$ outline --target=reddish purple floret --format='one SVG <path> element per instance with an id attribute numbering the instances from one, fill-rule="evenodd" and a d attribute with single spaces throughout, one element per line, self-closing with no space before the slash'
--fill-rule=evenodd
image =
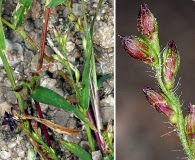
<path id="1" fill-rule="evenodd" d="M 165 49 L 163 53 L 163 58 L 164 62 L 162 63 L 164 63 L 163 68 L 163 72 L 165 83 L 167 87 L 167 89 L 172 89 L 173 87 L 173 83 L 174 85 L 176 75 L 179 68 L 180 62 L 180 58 L 174 41 L 172 40 L 173 41 L 169 41 L 166 48 Z"/>
<path id="2" fill-rule="evenodd" d="M 186 132 L 188 136 L 192 143 L 194 141 L 195 137 L 195 105 L 192 105 L 190 102 L 189 106 L 189 110 L 188 113 L 186 117 Z"/>
<path id="3" fill-rule="evenodd" d="M 147 99 L 150 104 L 151 105 L 160 113 L 162 113 L 168 117 L 169 119 L 170 117 L 173 113 L 173 111 L 170 107 L 170 106 L 167 102 L 163 94 L 155 91 L 151 88 L 147 87 L 144 87 L 143 91 L 145 94 Z"/>
<path id="4" fill-rule="evenodd" d="M 140 9 L 137 21 L 137 28 L 140 33 L 141 31 L 141 34 L 149 38 L 151 38 L 156 29 L 156 21 L 153 15 L 150 11 L 147 6 L 147 4 L 142 4 L 140 8 Z"/>
<path id="5" fill-rule="evenodd" d="M 125 50 L 129 55 L 135 59 L 137 59 L 143 61 L 143 62 L 151 64 L 152 63 L 155 61 L 154 57 L 150 56 L 149 57 L 150 52 L 148 47 L 143 41 L 141 38 L 134 36 L 121 36 L 119 35 L 120 38 L 123 46 Z"/>

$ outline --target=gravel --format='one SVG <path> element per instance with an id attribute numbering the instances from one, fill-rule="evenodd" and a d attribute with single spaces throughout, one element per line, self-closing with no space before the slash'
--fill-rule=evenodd
<path id="1" fill-rule="evenodd" d="M 113 0 L 109 0 L 103 4 L 97 16 L 97 21 L 94 27 L 94 45 L 96 56 L 98 78 L 108 73 L 114 73 L 114 17 Z M 6 49 L 5 53 L 14 75 L 17 84 L 21 83 L 24 79 L 29 80 L 31 74 L 37 70 L 38 53 L 24 40 L 15 32 L 4 26 L 6 41 Z M 78 128 L 82 130 L 79 134 L 72 136 L 56 133 L 50 130 L 49 133 L 52 138 L 51 142 L 54 149 L 57 151 L 60 160 L 69 159 L 79 159 L 59 144 L 59 140 L 67 140 L 78 144 L 86 148 L 88 145 L 85 128 L 83 130 L 82 123 L 78 119 L 68 112 L 61 110 L 49 105 L 41 104 L 41 107 L 45 118 L 60 125 L 71 128 Z M 54 37 L 52 30 L 55 25 L 59 30 L 68 25 L 71 31 L 68 34 L 68 41 L 66 47 L 69 59 L 73 65 L 77 66 L 80 71 L 82 71 L 85 60 L 82 50 L 82 35 L 73 28 L 72 24 L 66 24 L 66 18 L 69 13 L 68 9 L 65 6 L 61 5 L 51 9 L 51 14 L 48 29 L 48 35 L 53 41 Z M 28 153 L 33 147 L 24 132 L 11 133 L 9 127 L 0 125 L 0 159 L 4 160 L 26 160 Z M 53 90 L 73 103 L 77 102 L 74 92 L 60 76 L 57 72 L 58 69 L 62 70 L 66 73 L 66 69 L 58 62 L 54 61 L 54 65 L 51 67 L 40 77 L 42 86 L 49 88 Z M 29 36 L 40 46 L 40 42 L 42 33 L 41 29 L 42 25 L 44 9 L 44 0 L 34 0 L 31 8 L 22 26 Z M 10 107 L 18 107 L 16 98 L 10 82 L 5 73 L 1 59 L 0 60 L 0 122 L 3 122 L 3 115 L 5 111 L 10 112 Z M 114 118 L 114 79 L 113 77 L 103 83 L 100 89 L 100 99 L 102 116 L 104 125 L 107 125 L 108 121 L 115 119 Z M 16 7 L 17 1 L 5 1 L 3 4 L 3 17 L 10 22 L 10 19 L 12 12 Z M 94 15 L 98 0 L 87 0 L 85 1 L 87 8 L 87 16 L 91 21 L 90 17 Z M 74 13 L 78 16 L 82 16 L 81 1 L 74 1 L 73 8 Z M 47 43 L 45 51 L 50 58 L 54 52 Z M 94 160 L 98 160 L 101 159 L 101 154 L 99 150 L 93 153 Z M 38 116 L 33 105 L 33 115 Z M 44 61 L 43 67 L 48 64 Z M 28 101 L 24 95 L 25 101 Z M 57 44 L 54 39 L 54 44 Z"/>

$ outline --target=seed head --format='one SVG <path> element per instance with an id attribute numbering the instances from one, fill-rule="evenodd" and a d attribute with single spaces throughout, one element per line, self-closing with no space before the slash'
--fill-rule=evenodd
<path id="1" fill-rule="evenodd" d="M 144 87 L 143 91 L 145 94 L 147 99 L 151 106 L 153 106 L 158 112 L 163 114 L 168 117 L 169 121 L 173 124 L 176 124 L 177 122 L 177 116 L 175 112 L 173 110 L 169 104 L 167 99 L 163 93 L 156 92 L 156 91 L 151 88 L 147 87 Z"/>
<path id="2" fill-rule="evenodd" d="M 177 74 L 180 64 L 180 57 L 174 41 L 172 40 L 173 41 L 169 41 L 166 48 L 164 49 L 163 54 L 163 76 L 166 88 L 169 90 L 173 88 L 174 86 L 175 78 Z"/>
<path id="3" fill-rule="evenodd" d="M 158 61 L 158 59 L 156 55 L 143 39 L 140 38 L 135 36 L 120 36 L 119 34 L 119 36 L 121 39 L 122 44 L 126 52 L 135 59 L 137 59 L 144 62 L 144 63 L 151 64 L 149 65 L 154 66 Z"/>

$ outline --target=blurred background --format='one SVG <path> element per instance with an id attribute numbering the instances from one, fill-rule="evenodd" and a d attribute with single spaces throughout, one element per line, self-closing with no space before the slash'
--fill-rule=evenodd
<path id="1" fill-rule="evenodd" d="M 142 91 L 143 86 L 148 86 L 157 89 L 157 85 L 154 79 L 151 75 L 153 75 L 149 66 L 139 61 L 132 59 L 124 50 L 118 36 L 116 38 L 116 160 L 168 160 L 185 159 L 186 157 L 179 140 L 175 132 L 168 134 L 166 133 L 173 131 L 169 124 L 166 123 L 167 121 L 166 117 L 159 113 L 149 105 Z M 159 35 L 161 50 L 165 47 L 168 40 L 174 40 L 180 53 L 181 59 L 181 64 L 176 84 L 181 76 L 180 86 L 177 92 L 181 97 L 184 112 L 186 112 L 189 102 L 195 103 L 195 2 L 188 0 L 168 0 L 158 1 L 144 0 L 146 1 L 138 0 L 116 0 L 116 35 L 134 35 L 140 36 L 136 28 L 137 22 L 137 17 L 141 3 L 147 3 L 149 8 L 156 18 L 159 26 Z"/>

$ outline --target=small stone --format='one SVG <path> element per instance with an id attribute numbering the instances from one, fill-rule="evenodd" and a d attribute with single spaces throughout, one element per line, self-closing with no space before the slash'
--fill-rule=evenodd
<path id="1" fill-rule="evenodd" d="M 13 159 L 14 157 L 14 160 L 16 160 L 17 156 L 18 157 L 18 153 L 15 151 L 11 151 L 11 158 Z M 18 159 L 18 160 L 19 160 L 20 159 Z"/>
<path id="2" fill-rule="evenodd" d="M 10 158 L 10 156 L 11 156 L 9 152 L 5 151 L 0 151 L 0 158 L 4 159 L 2 160 L 8 160 L 6 159 Z"/>
<path id="3" fill-rule="evenodd" d="M 34 23 L 36 28 L 39 29 L 42 27 L 42 22 L 40 18 L 36 18 Z"/>
<path id="4" fill-rule="evenodd" d="M 71 142 L 78 144 L 80 142 L 82 135 L 81 137 L 81 133 L 80 133 L 73 135 L 69 135 L 63 134 L 63 135 L 62 139 L 66 141 Z"/>
<path id="5" fill-rule="evenodd" d="M 57 82 L 57 80 L 56 79 L 48 78 L 45 78 L 41 79 L 41 86 L 51 89 L 55 88 L 55 86 Z"/>
<path id="6" fill-rule="evenodd" d="M 102 155 L 100 151 L 101 150 L 92 152 L 92 159 L 95 160 L 101 160 L 102 159 Z"/>
<path id="7" fill-rule="evenodd" d="M 4 80 L 3 86 L 10 88 L 12 87 L 10 80 L 6 77 Z"/>
<path id="8" fill-rule="evenodd" d="M 68 121 L 70 117 L 70 113 L 66 112 L 62 110 L 58 110 L 55 114 L 55 123 L 56 123 L 62 126 L 66 126 L 67 122 Z"/>
<path id="9" fill-rule="evenodd" d="M 66 126 L 69 128 L 76 128 L 77 124 L 77 123 L 76 119 L 71 117 L 68 121 Z"/>
<path id="10" fill-rule="evenodd" d="M 24 54 L 24 61 L 29 62 L 27 63 L 31 62 L 33 57 L 34 57 L 34 53 L 31 51 L 25 51 Z"/>
<path id="11" fill-rule="evenodd" d="M 3 99 L 4 99 L 5 87 L 4 87 L 0 85 L 0 104 L 4 102 Z"/>
<path id="12" fill-rule="evenodd" d="M 6 50 L 4 52 L 10 66 L 13 66 L 21 61 L 23 61 L 23 50 L 22 46 L 18 43 L 14 43 L 7 39 L 5 39 L 6 46 Z M 0 66 L 3 66 L 3 62 L 0 57 Z"/>
<path id="13" fill-rule="evenodd" d="M 17 144 L 16 142 L 9 142 L 8 144 L 8 148 L 10 148 L 10 149 L 15 147 Z"/>
<path id="14" fill-rule="evenodd" d="M 111 95 L 109 95 L 109 96 L 101 100 L 101 102 L 100 102 L 103 107 L 113 107 L 114 105 L 114 97 Z"/>
<path id="15" fill-rule="evenodd" d="M 100 27 L 98 26 L 100 28 L 96 28 L 95 32 L 94 33 L 94 43 L 98 44 L 99 45 L 104 48 L 107 48 L 114 47 L 114 26 L 112 25 L 107 25 L 107 24 L 102 22 L 102 25 Z"/>
<path id="16" fill-rule="evenodd" d="M 58 62 L 57 62 L 55 63 L 54 64 L 54 65 L 48 69 L 51 73 L 54 73 L 58 70 L 62 70 L 63 66 L 64 65 Z"/>
<path id="17" fill-rule="evenodd" d="M 70 14 L 70 12 L 66 7 L 63 12 L 63 16 L 66 17 Z"/>
<path id="18" fill-rule="evenodd" d="M 75 47 L 75 44 L 72 42 L 70 41 L 66 43 L 66 50 L 69 52 L 73 51 Z"/>
<path id="19" fill-rule="evenodd" d="M 23 38 L 16 32 L 13 30 L 11 30 L 10 33 L 9 38 L 12 42 L 16 42 L 20 43 L 23 42 Z"/>
<path id="20" fill-rule="evenodd" d="M 48 111 L 47 114 L 48 117 L 54 117 L 55 113 L 56 112 L 50 111 Z M 50 105 L 49 108 L 51 107 Z"/>
<path id="21" fill-rule="evenodd" d="M 13 104 L 17 104 L 17 100 L 13 91 L 7 91 L 5 95 L 8 103 Z"/>
<path id="22" fill-rule="evenodd" d="M 34 30 L 34 23 L 32 19 L 27 19 L 23 26 L 23 27 L 26 32 L 30 32 L 30 31 Z"/>
<path id="23" fill-rule="evenodd" d="M 39 1 L 35 0 L 34 0 L 31 6 L 31 10 L 30 8 L 31 12 L 31 16 L 33 19 L 38 18 L 40 18 L 41 13 L 40 15 L 41 9 L 41 5 Z"/>
<path id="24" fill-rule="evenodd" d="M 7 147 L 7 143 L 4 141 L 3 140 L 4 136 L 2 136 L 4 135 L 0 136 L 0 140 L 1 138 L 0 143 L 1 148 L 2 152 L 3 150 L 7 150 L 8 148 Z M 1 128 L 2 130 L 2 127 Z M 2 134 L 2 133 L 1 132 L 1 134 Z"/>
<path id="25" fill-rule="evenodd" d="M 31 65 L 31 71 L 36 71 L 37 70 L 37 66 L 39 55 L 37 54 L 32 58 Z"/>
<path id="26" fill-rule="evenodd" d="M 54 51 L 50 46 L 46 45 L 45 45 L 45 53 L 50 57 L 54 54 L 56 53 Z"/>
<path id="27" fill-rule="evenodd" d="M 73 5 L 72 12 L 77 16 L 82 16 L 82 5 L 81 4 L 73 3 Z"/>
<path id="28" fill-rule="evenodd" d="M 41 39 L 41 35 L 40 30 L 34 29 L 33 28 L 29 34 L 29 37 L 38 45 L 40 45 Z M 26 48 L 31 50 L 35 50 L 36 49 L 32 47 L 28 42 L 29 41 L 24 41 L 25 43 Z"/>
<path id="29" fill-rule="evenodd" d="M 33 71 L 36 72 L 37 71 L 37 67 L 39 56 L 37 53 L 32 59 L 30 66 L 32 66 L 30 68 L 32 73 Z M 43 66 L 47 65 L 46 64 L 46 62 L 44 59 L 43 61 Z"/>
<path id="30" fill-rule="evenodd" d="M 102 117 L 104 125 L 105 123 L 106 125 L 109 121 L 114 119 L 114 107 L 102 107 L 101 109 L 102 113 Z"/>
<path id="31" fill-rule="evenodd" d="M 25 152 L 23 150 L 19 149 L 18 150 L 18 156 L 22 158 L 26 157 L 25 156 Z"/>

